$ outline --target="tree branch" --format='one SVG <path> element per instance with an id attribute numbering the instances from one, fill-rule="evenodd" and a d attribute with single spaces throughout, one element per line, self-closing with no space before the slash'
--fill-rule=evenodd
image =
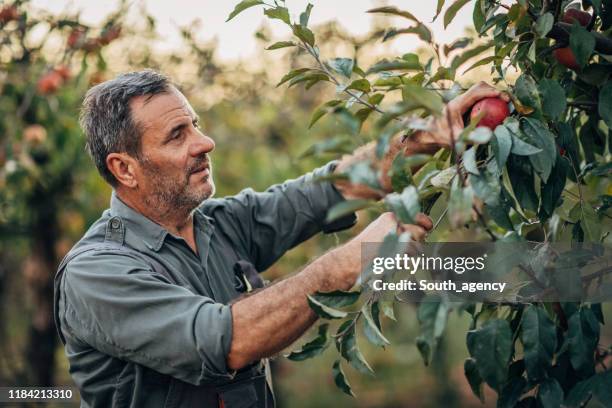
<path id="1" fill-rule="evenodd" d="M 569 44 L 569 33 L 571 28 L 571 24 L 558 22 L 553 25 L 553 27 L 547 35 L 547 37 L 551 38 L 556 40 L 565 42 Z M 595 50 L 602 53 L 612 55 L 612 39 L 606 37 L 600 33 L 592 32 L 593 36 L 594 36 L 596 41 Z"/>

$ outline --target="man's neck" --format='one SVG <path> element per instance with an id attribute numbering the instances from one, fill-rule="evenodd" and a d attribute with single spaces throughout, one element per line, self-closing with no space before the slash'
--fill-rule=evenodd
<path id="1" fill-rule="evenodd" d="M 133 209 L 161 226 L 171 233 L 184 238 L 195 251 L 195 248 L 190 244 L 193 240 L 193 211 L 182 211 L 178 209 L 167 208 L 162 202 L 157 205 L 151 205 L 141 198 L 120 189 L 116 189 L 116 196 L 127 205 Z"/>

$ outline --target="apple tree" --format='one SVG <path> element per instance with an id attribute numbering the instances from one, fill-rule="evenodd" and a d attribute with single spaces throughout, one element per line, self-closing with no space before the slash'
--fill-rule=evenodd
<path id="1" fill-rule="evenodd" d="M 611 0 L 585 0 L 579 3 L 563 0 L 437 0 L 431 15 L 449 25 L 461 8 L 472 7 L 474 35 L 443 44 L 436 42 L 429 27 L 408 11 L 385 5 L 367 12 L 398 17 L 406 24 L 376 34 L 381 42 L 408 34 L 420 40 L 428 52 L 406 54 L 364 66 L 354 55 L 324 56 L 308 21 L 314 6 L 310 4 L 294 19 L 283 0 L 243 0 L 236 5 L 228 20 L 249 8 L 261 7 L 268 18 L 289 28 L 293 37 L 267 46 L 269 50 L 291 48 L 310 58 L 311 64 L 288 71 L 279 81 L 279 85 L 312 87 L 319 83 L 334 87 L 337 94 L 314 111 L 309 127 L 331 115 L 347 126 L 346 134 L 322 141 L 308 150 L 310 154 L 345 152 L 348 145 L 374 140 L 378 158 L 383 158 L 397 134 L 408 138 L 416 131 L 429 129 L 428 117 L 444 117 L 444 104 L 466 89 L 461 77 L 475 68 L 490 67 L 490 81 L 511 95 L 510 107 L 498 98 L 474 107 L 463 131 L 452 136 L 451 146 L 432 155 L 395 156 L 388 171 L 393 189 L 382 201 L 351 200 L 329 210 L 329 220 L 360 209 L 371 208 L 394 212 L 400 221 L 410 223 L 417 212 L 438 208 L 452 230 L 471 228 L 481 232 L 482 239 L 499 242 L 539 241 L 546 244 L 555 242 L 609 244 L 612 197 L 610 151 L 612 139 L 612 4 Z M 483 385 L 489 385 L 498 395 L 498 406 L 581 406 L 592 400 L 606 405 L 612 397 L 612 372 L 608 368 L 611 345 L 600 344 L 600 331 L 604 321 L 601 304 L 589 302 L 451 303 L 441 296 L 418 304 L 417 315 L 422 332 L 415 341 L 426 365 L 432 360 L 452 309 L 470 313 L 472 322 L 465 338 L 470 356 L 464 363 L 465 375 L 475 395 L 483 400 Z M 344 373 L 343 363 L 365 374 L 373 372 L 357 342 L 359 332 L 375 346 L 385 347 L 389 342 L 382 330 L 381 319 L 394 320 L 394 302 L 363 288 L 349 292 L 316 293 L 308 298 L 312 308 L 323 320 L 316 337 L 288 355 L 290 360 L 301 361 L 318 355 L 334 343 L 340 356 L 331 367 L 335 383 L 345 393 L 354 395 Z M 360 162 L 340 176 L 383 192 L 376 163 Z M 407 237 L 389 234 L 380 250 L 393 253 Z M 610 268 L 600 271 L 600 276 L 611 272 Z"/>
<path id="2" fill-rule="evenodd" d="M 88 160 L 83 151 L 84 140 L 78 125 L 78 111 L 82 97 L 90 84 L 100 80 L 100 74 L 106 67 L 102 49 L 121 35 L 121 10 L 108 17 L 101 27 L 91 27 L 81 22 L 77 15 L 55 15 L 32 7 L 28 0 L 2 2 L 0 10 L 0 238 L 5 245 L 0 246 L 0 259 L 26 252 L 21 269 L 28 296 L 23 308 L 32 314 L 25 344 L 25 364 L 15 364 L 8 381 L 21 384 L 53 385 L 56 334 L 52 316 L 53 278 L 59 260 L 62 256 L 60 241 L 67 228 L 64 216 L 71 208 L 78 207 L 78 199 L 74 197 L 74 186 L 86 172 Z M 2 319 L 2 334 L 9 329 L 4 327 L 8 319 Z M 7 362 L 12 354 L 5 349 Z"/>

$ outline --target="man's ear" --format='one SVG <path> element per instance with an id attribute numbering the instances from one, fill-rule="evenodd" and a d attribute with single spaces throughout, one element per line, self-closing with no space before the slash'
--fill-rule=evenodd
<path id="1" fill-rule="evenodd" d="M 136 159 L 125 153 L 110 153 L 106 158 L 106 163 L 107 167 L 121 185 L 130 188 L 135 188 L 138 184 L 136 176 L 136 170 L 137 164 Z"/>

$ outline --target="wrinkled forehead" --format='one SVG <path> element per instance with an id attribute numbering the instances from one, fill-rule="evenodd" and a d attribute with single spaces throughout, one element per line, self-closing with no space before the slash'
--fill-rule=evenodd
<path id="1" fill-rule="evenodd" d="M 195 117 L 195 112 L 184 95 L 177 89 L 173 86 L 170 86 L 168 91 L 153 95 L 146 95 L 135 97 L 130 100 L 130 106 L 132 117 L 137 124 L 144 130 L 153 127 L 161 129 L 169 122 L 178 117 L 182 117 L 186 116 Z"/>

